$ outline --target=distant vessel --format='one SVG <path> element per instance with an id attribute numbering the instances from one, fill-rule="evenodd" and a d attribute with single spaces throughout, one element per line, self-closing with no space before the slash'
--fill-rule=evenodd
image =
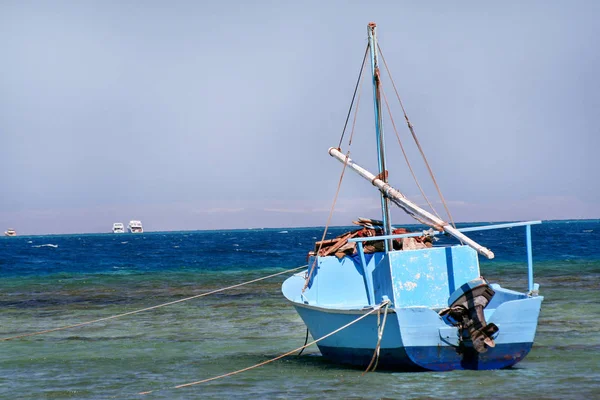
<path id="1" fill-rule="evenodd" d="M 15 230 L 11 228 L 7 229 L 4 233 L 5 236 L 15 236 L 17 235 Z"/>
<path id="2" fill-rule="evenodd" d="M 137 220 L 131 220 L 128 225 L 128 229 L 130 233 L 143 233 L 143 229 L 141 221 Z"/>
<path id="3" fill-rule="evenodd" d="M 112 232 L 115 233 L 124 233 L 125 231 L 124 224 L 119 222 L 117 223 L 113 223 Z"/>

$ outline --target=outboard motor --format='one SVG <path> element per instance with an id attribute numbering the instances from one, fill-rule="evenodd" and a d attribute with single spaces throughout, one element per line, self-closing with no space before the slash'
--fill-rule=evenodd
<path id="1" fill-rule="evenodd" d="M 440 311 L 439 315 L 452 325 L 459 327 L 459 334 L 462 339 L 466 330 L 472 342 L 473 348 L 479 353 L 486 352 L 488 347 L 495 347 L 495 343 L 492 337 L 498 331 L 498 327 L 494 323 L 487 324 L 485 319 L 483 310 L 488 304 L 495 292 L 484 278 L 481 277 L 464 284 L 451 295 L 448 301 L 450 307 Z"/>

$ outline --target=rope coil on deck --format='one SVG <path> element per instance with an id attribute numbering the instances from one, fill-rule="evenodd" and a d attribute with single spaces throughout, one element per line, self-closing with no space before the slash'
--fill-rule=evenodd
<path id="1" fill-rule="evenodd" d="M 387 309 L 390 303 L 388 299 L 373 308 L 373 309 L 350 322 L 312 342 L 268 360 L 236 371 L 193 382 L 182 384 L 168 388 L 152 390 L 138 393 L 138 394 L 143 395 L 159 391 L 173 389 L 178 389 L 196 385 L 227 377 L 251 370 L 278 360 L 319 342 L 347 328 L 374 313 L 380 311 L 382 307 L 386 307 L 385 316 L 387 314 Z M 384 332 L 381 329 L 381 334 Z M 378 345 L 381 339 L 379 338 Z M 385 322 L 385 317 L 384 315 L 384 324 Z"/>
<path id="2" fill-rule="evenodd" d="M 3 338 L 0 338 L 0 342 L 12 340 L 26 337 L 39 335 L 83 326 L 95 323 L 114 319 L 167 306 L 206 296 L 260 281 L 277 276 L 296 271 L 307 267 L 307 265 L 298 267 L 273 274 L 238 284 L 222 288 L 185 298 L 145 308 L 124 313 L 102 318 L 76 324 L 69 325 L 46 330 Z"/>

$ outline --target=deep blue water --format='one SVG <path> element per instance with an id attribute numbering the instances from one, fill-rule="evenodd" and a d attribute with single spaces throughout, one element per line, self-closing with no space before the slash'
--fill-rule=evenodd
<path id="1" fill-rule="evenodd" d="M 323 228 L 166 232 L 137 234 L 100 234 L 0 237 L 0 338 L 86 321 L 171 301 L 303 265 L 316 240 L 321 239 Z M 227 292 L 99 324 L 0 343 L 0 398 L 137 398 L 138 391 L 169 387 L 240 369 L 303 345 L 305 328 L 293 309 L 285 302 L 279 288 L 285 275 Z M 374 398 L 446 398 L 450 394 L 471 398 L 513 398 L 527 396 L 539 398 L 592 398 L 600 393 L 600 220 L 582 221 L 550 221 L 532 227 L 535 280 L 545 298 L 534 348 L 529 356 L 515 368 L 506 371 L 405 374 L 378 372 L 361 377 L 359 371 L 331 364 L 321 358 L 316 348 L 241 375 L 188 389 L 157 391 L 150 398 L 241 397 L 283 398 L 347 397 Z M 494 251 L 496 259 L 480 261 L 483 276 L 514 290 L 526 291 L 527 281 L 524 227 L 469 233 L 470 237 Z M 478 387 L 478 393 L 463 394 L 461 386 Z M 349 228 L 331 228 L 328 237 L 336 236 Z M 451 239 L 441 237 L 440 244 Z M 570 382 L 578 383 L 568 390 Z"/>
<path id="2" fill-rule="evenodd" d="M 323 228 L 290 228 L 286 229 L 266 229 L 207 231 L 154 232 L 141 235 L 127 234 L 95 234 L 0 237 L 0 277 L 46 276 L 56 274 L 99 274 L 164 272 L 171 271 L 238 271 L 275 268 L 290 268 L 305 263 L 307 253 L 322 236 Z M 533 254 L 536 262 L 547 262 L 558 261 L 562 263 L 583 264 L 600 260 L 600 223 L 596 220 L 583 221 L 553 221 L 533 226 Z M 468 236 L 494 251 L 496 258 L 489 263 L 511 263 L 524 261 L 525 231 L 522 226 L 508 229 L 472 232 Z M 334 227 L 329 229 L 327 237 L 333 237 L 353 227 Z M 453 239 L 441 237 L 438 244 L 443 244 Z"/>

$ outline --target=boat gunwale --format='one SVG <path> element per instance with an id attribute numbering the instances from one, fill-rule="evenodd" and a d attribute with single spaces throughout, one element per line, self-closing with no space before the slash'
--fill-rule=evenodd
<path id="1" fill-rule="evenodd" d="M 413 232 L 402 234 L 386 235 L 366 237 L 357 237 L 348 239 L 348 242 L 362 242 L 378 240 L 395 239 L 413 237 L 417 237 L 425 235 L 437 235 L 445 233 L 431 229 L 420 232 Z M 539 220 L 499 224 L 475 226 L 456 229 L 460 232 L 470 232 L 483 230 L 487 230 L 509 228 L 523 226 L 528 226 L 540 224 L 543 222 Z"/>
<path id="2" fill-rule="evenodd" d="M 361 314 L 361 315 L 369 312 L 376 308 L 375 306 L 366 306 L 360 309 L 356 308 L 347 309 L 322 307 L 303 303 L 297 302 L 286 297 L 286 300 L 296 306 L 317 311 L 327 312 L 333 314 L 354 314 L 356 315 Z M 395 309 L 392 307 L 388 307 L 388 313 L 396 313 Z M 413 307 L 416 308 L 429 308 L 427 307 Z"/>

